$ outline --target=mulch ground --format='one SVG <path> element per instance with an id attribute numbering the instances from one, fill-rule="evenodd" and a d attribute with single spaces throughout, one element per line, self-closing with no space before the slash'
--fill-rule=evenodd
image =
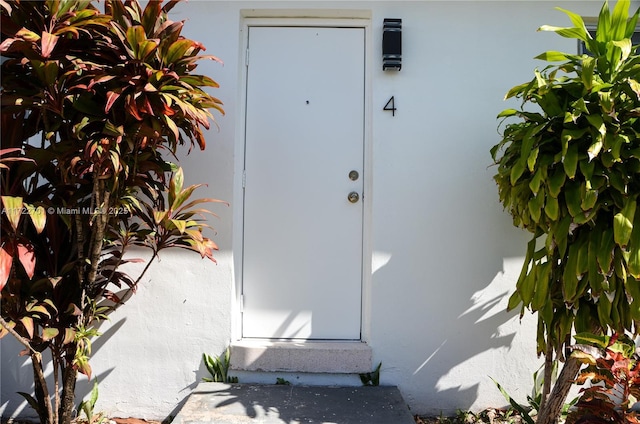
<path id="1" fill-rule="evenodd" d="M 454 417 L 436 416 L 414 416 L 416 424 L 522 424 L 523 421 L 520 415 L 512 410 L 506 410 L 490 408 L 478 413 L 474 413 L 466 411 L 459 411 Z"/>

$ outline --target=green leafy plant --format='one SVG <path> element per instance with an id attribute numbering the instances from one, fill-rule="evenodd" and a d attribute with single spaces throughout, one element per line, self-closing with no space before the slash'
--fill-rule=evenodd
<path id="1" fill-rule="evenodd" d="M 542 404 L 544 383 L 545 374 L 543 372 L 543 366 L 533 373 L 533 385 L 531 393 L 527 398 L 528 405 L 524 405 L 518 402 L 496 381 L 492 377 L 492 380 L 506 400 L 510 403 L 510 408 L 520 416 L 527 424 L 535 424 L 535 417 L 538 413 Z M 560 416 L 563 422 L 566 418 L 569 410 L 578 400 L 577 398 L 569 402 L 564 404 Z M 552 379 L 551 384 L 553 384 L 557 378 L 558 361 L 554 361 L 551 376 Z"/>
<path id="2" fill-rule="evenodd" d="M 279 378 L 279 376 L 276 380 L 276 385 L 291 385 L 291 383 L 287 380 L 283 378 Z"/>
<path id="3" fill-rule="evenodd" d="M 230 364 L 230 349 L 228 346 L 223 355 L 213 357 L 204 353 L 203 354 L 203 361 L 211 377 L 203 377 L 202 381 L 211 382 L 237 383 L 239 378 L 228 375 Z"/>
<path id="4" fill-rule="evenodd" d="M 380 373 L 382 362 L 380 362 L 375 369 L 371 372 L 359 374 L 360 380 L 364 386 L 379 386 L 380 382 Z"/>
<path id="5" fill-rule="evenodd" d="M 129 298 L 161 250 L 174 247 L 185 248 L 213 261 L 214 241 L 204 235 L 206 214 L 212 213 L 202 206 L 217 199 L 190 199 L 199 185 L 185 186 L 183 171 L 174 161 L 180 145 L 205 147 L 204 132 L 214 120 L 211 110 L 222 112 L 221 102 L 204 90 L 218 86 L 211 78 L 194 73 L 199 59 L 218 59 L 201 54 L 203 45 L 180 34 L 184 24 L 170 20 L 168 13 L 179 1 L 148 1 L 144 8 L 135 0 L 104 0 L 102 12 L 89 0 L 17 1 L 0 3 L 1 21 L 2 89 L 0 173 L 1 202 L 5 213 L 0 216 L 0 289 L 1 297 L 0 338 L 10 333 L 25 347 L 24 354 L 30 355 L 34 376 L 34 393 L 26 397 L 44 423 L 70 423 L 74 410 L 75 384 L 79 372 L 91 379 L 91 338 L 98 336 L 95 325 Z M 137 277 L 125 274 L 120 266 L 140 261 L 126 254 L 133 245 L 151 250 L 151 258 Z M 52 353 L 52 386 L 45 381 L 43 351 Z"/>
<path id="6" fill-rule="evenodd" d="M 573 351 L 572 355 L 581 363 L 587 366 L 580 372 L 576 380 L 577 384 L 590 383 L 588 387 L 582 389 L 581 394 L 575 408 L 570 413 L 567 420 L 567 424 L 585 423 L 612 423 L 623 424 L 640 422 L 637 411 L 632 409 L 640 397 L 640 362 L 635 343 L 627 335 L 615 333 L 611 336 L 582 333 L 575 336 L 577 344 L 572 347 Z"/>
<path id="7" fill-rule="evenodd" d="M 564 361 L 563 353 L 573 332 L 602 332 L 609 328 L 619 331 L 636 329 L 640 320 L 640 213 L 636 213 L 640 184 L 640 152 L 638 142 L 640 130 L 640 58 L 631 42 L 640 10 L 629 16 L 630 1 L 619 0 L 611 12 L 606 1 L 599 14 L 595 38 L 588 31 L 581 16 L 563 9 L 574 26 L 566 28 L 543 26 L 539 29 L 584 42 L 591 55 L 578 55 L 554 51 L 544 52 L 536 58 L 554 63 L 535 71 L 533 80 L 510 89 L 505 98 L 522 99 L 521 108 L 502 111 L 498 118 L 506 120 L 501 140 L 490 152 L 498 169 L 495 176 L 501 203 L 512 214 L 514 225 L 527 229 L 533 236 L 527 247 L 524 263 L 513 294 L 509 300 L 508 309 L 520 308 L 522 315 L 527 309 L 538 314 L 537 353 L 545 355 L 545 375 L 550 374 L 554 358 Z M 549 424 L 557 419 L 579 367 L 578 361 L 568 359 L 550 395 L 551 386 L 544 387 L 538 424 Z"/>
<path id="8" fill-rule="evenodd" d="M 94 379 L 94 383 L 88 400 L 83 400 L 79 405 L 77 409 L 76 413 L 79 418 L 78 421 L 80 422 L 84 422 L 88 424 L 100 424 L 107 420 L 104 414 L 100 413 L 96 414 L 94 410 L 99 395 L 98 390 L 98 383 L 97 379 Z M 84 418 L 80 418 L 82 412 L 84 414 Z"/>

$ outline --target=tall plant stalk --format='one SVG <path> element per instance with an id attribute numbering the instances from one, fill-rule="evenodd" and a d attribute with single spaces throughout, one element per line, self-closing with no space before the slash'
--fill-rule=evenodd
<path id="1" fill-rule="evenodd" d="M 105 0 L 103 12 L 90 1 L 76 0 L 0 2 L 2 42 L 2 148 L 0 152 L 1 202 L 5 210 L 0 227 L 0 291 L 1 301 L 0 336 L 15 335 L 31 358 L 35 389 L 33 394 L 22 393 L 44 424 L 70 423 L 73 417 L 76 383 L 79 372 L 90 377 L 91 339 L 98 336 L 95 325 L 128 299 L 160 250 L 175 247 L 185 248 L 213 261 L 214 242 L 202 233 L 207 227 L 204 215 L 212 213 L 201 206 L 217 199 L 190 199 L 199 185 L 184 186 L 183 170 L 170 161 L 181 145 L 205 147 L 204 133 L 213 120 L 211 109 L 223 113 L 221 102 L 204 90 L 218 87 L 212 78 L 194 73 L 200 59 L 219 59 L 201 54 L 205 47 L 181 35 L 184 23 L 170 21 L 168 13 L 179 1 L 150 0 L 143 8 L 136 0 Z M 121 266 L 134 261 L 126 255 L 131 245 L 151 249 L 151 259 L 136 278 L 123 273 Z M 47 387 L 42 352 L 51 351 L 54 382 Z"/>
<path id="2" fill-rule="evenodd" d="M 563 28 L 544 25 L 539 29 L 582 41 L 590 53 L 580 55 L 548 50 L 536 58 L 551 63 L 541 70 L 536 69 L 532 80 L 512 88 L 505 97 L 522 99 L 521 108 L 502 111 L 498 117 L 506 121 L 502 139 L 490 152 L 498 169 L 495 177 L 501 201 L 513 217 L 514 225 L 527 229 L 533 236 L 527 247 L 524 263 L 508 308 L 533 311 L 538 314 L 537 353 L 545 356 L 546 376 L 554 358 L 565 361 L 564 354 L 574 332 L 637 331 L 640 320 L 640 212 L 636 214 L 640 185 L 640 58 L 631 42 L 640 10 L 630 15 L 630 0 L 619 0 L 611 12 L 606 1 L 599 14 L 595 37 L 588 31 L 581 16 L 563 9 L 574 26 Z M 580 366 L 576 360 L 567 359 L 554 388 L 545 386 L 544 401 L 537 424 L 549 424 L 556 421 Z"/>

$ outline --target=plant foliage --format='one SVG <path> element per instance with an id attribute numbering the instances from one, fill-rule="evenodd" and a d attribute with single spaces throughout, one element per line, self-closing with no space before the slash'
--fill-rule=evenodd
<path id="1" fill-rule="evenodd" d="M 533 79 L 509 90 L 505 99 L 520 99 L 520 108 L 503 110 L 498 116 L 505 123 L 501 141 L 490 150 L 498 171 L 494 177 L 498 187 L 500 201 L 512 216 L 514 225 L 528 230 L 533 236 L 527 247 L 524 263 L 513 294 L 508 301 L 508 310 L 520 307 L 522 317 L 527 309 L 538 313 L 537 352 L 545 355 L 545 374 L 549 375 L 553 357 L 564 360 L 564 351 L 574 331 L 604 333 L 608 330 L 637 332 L 640 321 L 640 211 L 636 212 L 640 190 L 640 57 L 631 39 L 637 25 L 640 9 L 630 16 L 630 0 L 619 0 L 611 12 L 606 1 L 600 12 L 594 37 L 589 33 L 581 16 L 560 8 L 571 19 L 572 27 L 541 26 L 540 30 L 549 31 L 584 43 L 590 54 L 572 54 L 549 50 L 536 57 L 550 64 L 540 70 L 535 70 Z M 550 388 L 546 386 L 538 424 L 549 424 L 557 419 L 579 364 L 573 360 L 566 363 L 551 396 L 547 397 Z"/>
<path id="2" fill-rule="evenodd" d="M 122 265 L 136 260 L 125 254 L 132 245 L 152 250 L 143 274 L 162 249 L 174 247 L 186 248 L 212 260 L 216 244 L 203 234 L 205 214 L 211 213 L 201 206 L 216 199 L 189 199 L 199 185 L 185 186 L 183 170 L 169 160 L 175 156 L 180 145 L 205 149 L 204 132 L 213 120 L 212 109 L 222 113 L 221 102 L 204 90 L 218 86 L 212 78 L 194 73 L 198 60 L 218 58 L 202 55 L 203 45 L 180 34 L 185 23 L 170 21 L 168 13 L 179 1 L 151 0 L 143 7 L 135 0 L 104 0 L 104 11 L 98 10 L 90 0 L 0 1 L 2 42 L 2 148 L 0 159 L 2 205 L 0 255 L 1 326 L 0 337 L 10 333 L 16 336 L 32 359 L 36 394 L 26 396 L 44 423 L 70 422 L 73 410 L 74 389 L 78 371 L 90 378 L 91 338 L 96 336 L 95 324 L 127 299 L 143 275 L 134 278 L 121 270 Z M 46 350 L 52 351 L 54 383 L 50 389 L 44 380 L 42 354 Z"/>
<path id="3" fill-rule="evenodd" d="M 577 344 L 572 347 L 574 356 L 583 364 L 588 365 L 579 373 L 576 383 L 582 385 L 589 383 L 587 387 L 583 388 L 578 402 L 567 418 L 567 424 L 586 423 L 605 423 L 628 424 L 640 422 L 637 410 L 632 409 L 640 397 L 640 363 L 635 344 L 627 335 L 617 333 L 612 336 L 601 336 L 588 333 L 582 333 L 575 336 Z"/>
<path id="4" fill-rule="evenodd" d="M 522 108 L 504 110 L 498 117 L 517 119 L 507 120 L 502 139 L 490 152 L 499 169 L 495 175 L 501 202 L 513 217 L 514 224 L 533 233 L 515 291 L 509 301 L 509 310 L 518 307 L 538 312 L 538 353 L 544 353 L 548 343 L 560 354 L 574 327 L 579 332 L 612 328 L 619 331 L 635 329 L 640 318 L 640 211 L 636 212 L 640 190 L 640 58 L 631 42 L 639 11 L 629 17 L 629 1 L 620 0 L 611 13 L 606 2 L 600 12 L 595 39 L 589 34 L 581 17 L 563 9 L 575 26 L 568 28 L 544 26 L 540 30 L 553 31 L 564 37 L 575 38 L 584 42 L 592 55 L 576 55 L 552 51 L 539 55 L 538 59 L 550 62 L 560 62 L 535 71 L 533 80 L 512 88 L 505 97 L 522 99 Z"/>
<path id="5" fill-rule="evenodd" d="M 228 346 L 223 355 L 215 357 L 203 353 L 203 361 L 211 377 L 203 377 L 202 380 L 206 382 L 238 383 L 238 377 L 229 376 L 230 359 L 231 353 L 230 349 Z"/>

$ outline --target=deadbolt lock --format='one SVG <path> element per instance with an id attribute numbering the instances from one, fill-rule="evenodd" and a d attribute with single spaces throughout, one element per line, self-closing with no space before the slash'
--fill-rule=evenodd
<path id="1" fill-rule="evenodd" d="M 349 193 L 348 198 L 349 202 L 353 203 L 357 203 L 359 199 L 359 194 L 356 192 L 354 191 Z"/>
<path id="2" fill-rule="evenodd" d="M 359 173 L 355 170 L 353 170 L 349 172 L 349 176 L 348 174 L 350 180 L 354 181 L 358 180 L 359 176 Z"/>

